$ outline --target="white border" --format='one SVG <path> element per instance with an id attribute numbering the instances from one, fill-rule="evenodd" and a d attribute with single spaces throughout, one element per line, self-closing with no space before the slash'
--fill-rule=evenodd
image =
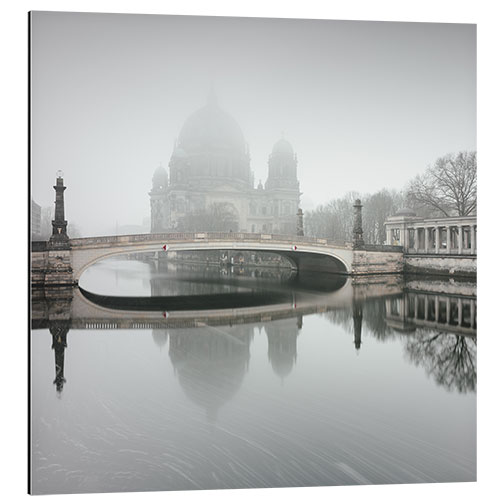
<path id="1" fill-rule="evenodd" d="M 494 324 L 498 293 L 492 282 L 498 275 L 494 247 L 500 248 L 498 234 L 494 230 L 497 195 L 496 173 L 500 167 L 499 157 L 499 58 L 498 54 L 500 25 L 494 1 L 425 0 L 415 1 L 381 0 L 374 2 L 369 0 L 331 1 L 311 0 L 296 3 L 261 0 L 246 2 L 225 1 L 95 0 L 81 1 L 20 0 L 3 3 L 0 17 L 2 102 L 1 106 L 2 204 L 2 314 L 10 319 L 3 326 L 1 374 L 2 388 L 2 493 L 7 498 L 17 499 L 26 496 L 27 441 L 26 436 L 26 375 L 27 283 L 26 230 L 27 208 L 26 127 L 27 105 L 27 11 L 32 10 L 58 10 L 62 11 L 253 16 L 432 22 L 478 23 L 478 98 L 479 204 L 479 251 L 480 255 L 479 296 L 479 348 L 478 435 L 479 439 L 478 483 L 462 484 L 376 486 L 264 490 L 181 492 L 168 493 L 168 498 L 232 498 L 235 494 L 244 498 L 301 498 L 306 495 L 315 498 L 357 499 L 361 498 L 390 499 L 450 496 L 455 499 L 490 498 L 499 491 L 496 454 L 499 444 L 497 427 L 500 420 L 496 403 L 499 393 L 496 382 L 500 379 L 497 359 L 499 351 L 498 324 Z M 138 494 L 114 494 L 113 498 L 140 498 Z M 77 498 L 107 498 L 94 495 L 81 495 Z M 166 494 L 161 493 L 147 493 L 152 497 Z M 61 499 L 72 497 L 61 495 Z"/>

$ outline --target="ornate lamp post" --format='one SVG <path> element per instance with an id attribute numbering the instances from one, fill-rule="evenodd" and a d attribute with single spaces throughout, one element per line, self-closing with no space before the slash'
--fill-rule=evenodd
<path id="1" fill-rule="evenodd" d="M 52 222 L 52 234 L 49 241 L 52 246 L 66 246 L 69 240 L 67 233 L 67 221 L 65 220 L 64 209 L 64 191 L 66 188 L 63 182 L 63 173 L 60 169 L 57 173 L 56 184 L 57 185 L 53 186 L 56 192 L 55 205 L 54 219 Z"/>
<path id="2" fill-rule="evenodd" d="M 353 248 L 359 248 L 364 245 L 362 223 L 362 205 L 360 199 L 356 199 L 354 205 L 353 204 L 354 210 L 354 214 L 353 237 Z"/>
<path id="3" fill-rule="evenodd" d="M 297 214 L 297 236 L 304 236 L 303 216 L 303 212 L 301 208 L 299 208 Z"/>

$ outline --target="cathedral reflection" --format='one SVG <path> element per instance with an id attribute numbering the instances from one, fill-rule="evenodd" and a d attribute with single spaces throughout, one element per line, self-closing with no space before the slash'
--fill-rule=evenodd
<path id="1" fill-rule="evenodd" d="M 250 356 L 250 345 L 253 338 L 254 325 L 239 325 L 238 328 L 224 327 L 212 327 L 169 330 L 169 356 L 180 385 L 187 397 L 197 405 L 205 410 L 207 419 L 210 423 L 215 423 L 219 409 L 234 397 L 241 385 L 248 368 Z"/>
<path id="2" fill-rule="evenodd" d="M 161 351 L 165 347 L 168 341 L 168 330 L 166 329 L 153 329 L 152 332 L 153 341 L 159 348 Z"/>
<path id="3" fill-rule="evenodd" d="M 282 380 L 291 373 L 297 359 L 297 339 L 302 327 L 302 314 L 296 318 L 290 318 L 282 320 L 277 320 L 266 324 L 264 328 L 268 339 L 268 358 L 273 370 Z"/>

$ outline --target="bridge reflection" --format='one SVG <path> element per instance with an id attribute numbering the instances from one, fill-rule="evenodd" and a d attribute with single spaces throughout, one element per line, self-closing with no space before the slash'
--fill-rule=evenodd
<path id="1" fill-rule="evenodd" d="M 55 386 L 59 394 L 64 388 L 64 354 L 68 345 L 67 334 L 73 328 L 88 328 L 99 329 L 130 328 L 152 331 L 153 340 L 162 349 L 168 345 L 169 357 L 180 384 L 189 399 L 205 409 L 208 420 L 213 422 L 220 407 L 234 396 L 244 379 L 250 360 L 250 348 L 256 328 L 264 330 L 268 343 L 268 360 L 274 372 L 282 380 L 291 374 L 299 356 L 297 342 L 305 317 L 311 314 L 320 314 L 333 324 L 339 324 L 351 333 L 355 351 L 360 352 L 364 334 L 382 341 L 403 337 L 407 358 L 429 374 L 437 384 L 458 392 L 476 391 L 476 297 L 470 294 L 473 288 L 466 284 L 462 288 L 453 283 L 453 294 L 444 292 L 446 282 L 386 283 L 381 289 L 381 284 L 346 283 L 332 292 L 307 294 L 314 281 L 303 281 L 302 287 L 291 279 L 283 285 L 286 301 L 254 306 L 209 310 L 158 311 L 136 310 L 111 309 L 98 305 L 93 311 L 102 317 L 78 316 L 82 311 L 80 301 L 88 302 L 77 288 L 34 290 L 32 300 L 32 329 L 47 328 L 51 334 L 55 360 Z M 240 287 L 247 282 L 236 279 L 231 285 Z"/>

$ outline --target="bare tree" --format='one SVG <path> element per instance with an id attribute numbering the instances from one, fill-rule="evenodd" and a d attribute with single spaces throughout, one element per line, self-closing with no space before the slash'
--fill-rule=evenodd
<path id="1" fill-rule="evenodd" d="M 306 212 L 304 224 L 306 235 L 311 236 L 332 238 L 338 241 L 349 241 L 351 238 L 353 218 L 353 211 L 352 206 L 355 199 L 360 197 L 358 192 L 349 192 L 344 197 L 331 200 L 328 204 L 320 206 L 313 210 Z"/>
<path id="2" fill-rule="evenodd" d="M 363 195 L 355 192 L 348 192 L 344 197 L 335 199 L 325 205 L 321 205 L 316 209 L 305 213 L 305 230 L 307 235 L 318 237 L 328 237 L 340 241 L 348 241 L 352 240 L 353 204 L 355 199 L 360 198 L 363 204 L 363 223 L 364 239 L 366 243 L 383 244 L 386 236 L 384 223 L 387 217 L 404 206 L 404 199 L 402 194 L 396 191 L 391 191 L 384 189 L 376 193 Z"/>
<path id="3" fill-rule="evenodd" d="M 363 210 L 363 236 L 366 243 L 377 244 L 384 244 L 386 237 L 385 222 L 389 216 L 393 214 L 403 207 L 404 203 L 404 198 L 402 194 L 394 190 L 390 191 L 386 189 L 380 191 L 371 195 L 366 195 L 362 198 L 364 207 Z"/>
<path id="4" fill-rule="evenodd" d="M 464 151 L 454 155 L 450 154 L 437 159 L 434 165 L 427 168 L 426 173 L 416 176 L 410 183 L 407 191 L 408 199 L 413 207 L 427 215 L 441 215 L 447 217 L 456 215 L 463 216 L 474 214 L 477 206 L 477 156 L 475 151 L 471 152 Z"/>

